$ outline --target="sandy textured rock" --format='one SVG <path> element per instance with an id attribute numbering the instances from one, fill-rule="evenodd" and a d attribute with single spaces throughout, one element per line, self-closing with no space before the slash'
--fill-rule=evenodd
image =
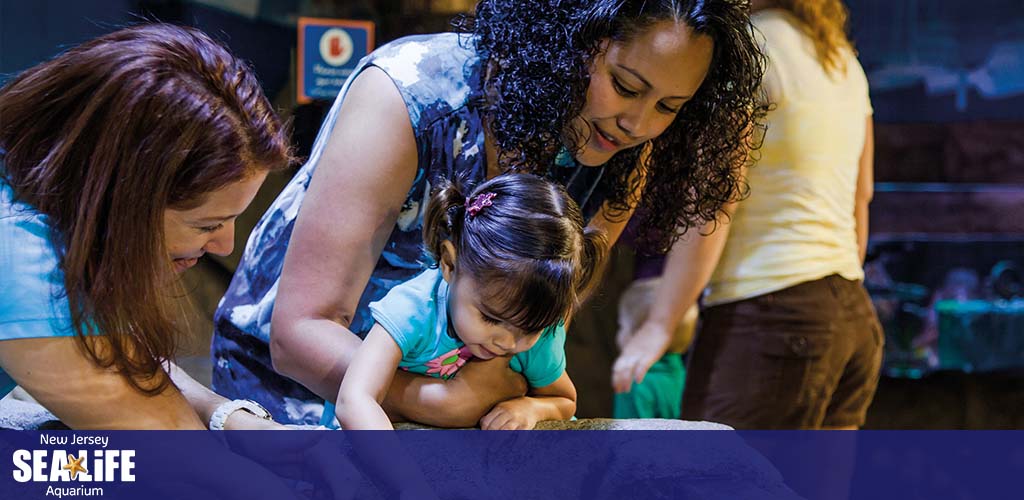
<path id="1" fill-rule="evenodd" d="M 536 430 L 705 430 L 731 430 L 727 425 L 708 422 L 699 422 L 664 419 L 616 419 L 597 418 L 572 421 L 549 421 L 541 422 L 537 425 Z M 12 397 L 7 397 L 0 401 L 0 428 L 15 429 L 44 429 L 63 428 L 62 424 L 46 409 L 33 402 L 22 401 Z M 399 423 L 396 428 L 402 430 L 428 430 L 437 428 L 411 423 Z"/>
<path id="2" fill-rule="evenodd" d="M 721 424 L 706 422 L 688 421 L 665 419 L 616 419 L 597 418 L 593 419 L 582 419 L 574 421 L 546 421 L 538 423 L 536 430 L 644 430 L 648 431 L 655 430 L 731 430 L 731 427 Z M 410 430 L 427 430 L 436 428 L 412 423 L 403 423 L 395 425 L 397 429 Z"/>
<path id="3" fill-rule="evenodd" d="M 0 401 L 0 429 L 35 430 L 67 429 L 52 413 L 36 403 L 19 400 L 9 395 Z"/>

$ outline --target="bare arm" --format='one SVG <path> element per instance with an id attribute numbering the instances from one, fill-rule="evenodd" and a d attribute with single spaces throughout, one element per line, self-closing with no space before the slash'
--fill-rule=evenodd
<path id="1" fill-rule="evenodd" d="M 336 415 L 343 428 L 347 430 L 393 430 L 393 426 L 380 404 L 391 383 L 402 357 L 401 349 L 381 325 L 375 324 L 359 348 L 341 384 L 336 405 Z"/>
<path id="2" fill-rule="evenodd" d="M 464 365 L 453 378 L 446 380 L 412 374 L 402 371 L 396 374 L 383 404 L 392 421 L 407 420 L 440 427 L 472 427 L 499 402 L 525 395 L 528 387 L 524 377 L 509 369 L 509 357 L 497 357 L 487 361 L 472 360 Z"/>
<path id="3" fill-rule="evenodd" d="M 615 392 L 628 392 L 633 382 L 641 382 L 649 369 L 667 350 L 672 340 L 674 331 L 692 305 L 696 303 L 700 294 L 710 279 L 727 241 L 731 219 L 739 202 L 733 201 L 723 205 L 717 221 L 711 221 L 676 241 L 668 255 L 660 284 L 645 321 L 622 349 L 612 368 L 612 384 Z M 738 165 L 740 179 L 744 181 L 747 177 L 747 165 Z M 752 145 L 746 144 L 748 152 Z"/>
<path id="4" fill-rule="evenodd" d="M 77 429 L 205 429 L 212 413 L 225 399 L 197 382 L 175 365 L 170 364 L 168 374 L 160 373 L 158 377 L 170 376 L 173 384 L 155 396 L 146 395 L 132 387 L 125 378 L 114 370 L 97 367 L 80 349 L 74 337 L 53 337 L 0 341 L 0 363 L 18 384 L 68 426 Z M 224 424 L 227 430 L 281 429 L 280 425 L 242 411 L 232 413 Z M 89 339 L 102 353 L 105 343 L 103 336 Z"/>
<path id="5" fill-rule="evenodd" d="M 526 430 L 533 429 L 537 422 L 548 420 L 566 420 L 571 418 L 575 412 L 577 395 L 574 385 L 565 371 L 553 384 L 540 388 L 531 389 L 528 396 L 507 400 L 496 405 L 493 410 L 483 417 L 480 421 L 481 428 L 485 430 Z"/>
<path id="6" fill-rule="evenodd" d="M 854 211 L 858 249 L 860 260 L 863 264 L 866 254 L 869 230 L 869 204 L 873 197 L 873 187 L 874 183 L 873 172 L 874 143 L 873 136 L 873 121 L 870 115 L 866 118 L 866 129 L 864 145 L 859 162 L 859 170 L 856 190 Z"/>
<path id="7" fill-rule="evenodd" d="M 79 347 L 74 337 L 50 337 L 1 341 L 0 346 L 0 363 L 18 384 L 68 426 L 74 429 L 133 430 L 203 430 L 213 408 L 223 400 L 172 365 L 175 383 L 185 382 L 182 392 L 170 384 L 160 393 L 150 396 L 132 387 L 124 377 L 112 369 L 98 367 Z M 212 433 L 210 445 L 203 448 L 211 460 L 235 470 L 249 470 L 255 479 L 245 484 L 227 484 L 220 473 L 207 467 L 195 467 L 198 463 L 183 450 L 168 450 L 168 454 L 158 458 L 158 463 L 168 465 L 168 481 L 183 480 L 218 498 L 238 494 L 251 498 L 295 498 L 280 478 L 251 460 L 242 457 L 215 443 Z M 235 412 L 226 423 L 227 428 L 282 428 L 244 412 Z M 101 351 L 105 348 L 106 338 L 92 336 L 89 340 Z M 197 402 L 205 416 L 201 418 L 189 403 Z M 249 425 L 248 420 L 260 421 L 258 425 Z M 165 377 L 169 376 L 162 371 L 156 376 Z"/>
<path id="8" fill-rule="evenodd" d="M 641 382 L 648 369 L 665 353 L 672 339 L 673 332 L 688 310 L 697 300 L 710 279 L 725 246 L 729 231 L 729 220 L 722 217 L 717 228 L 709 234 L 712 222 L 700 228 L 700 234 L 690 233 L 679 239 L 673 246 L 667 258 L 662 278 L 646 320 L 636 333 L 627 343 L 613 365 L 613 386 L 616 392 L 628 392 L 634 381 Z M 735 202 L 724 209 L 730 214 L 735 210 Z"/>
<path id="9" fill-rule="evenodd" d="M 417 157 L 415 141 L 404 103 L 390 79 L 380 69 L 368 68 L 353 82 L 303 202 L 285 258 L 272 319 L 271 354 L 275 369 L 299 382 L 328 401 L 336 396 L 343 376 L 360 341 L 348 328 L 355 313 L 355 309 L 414 179 Z"/>
<path id="10" fill-rule="evenodd" d="M 168 363 L 168 373 L 174 383 L 193 409 L 204 426 L 208 424 L 213 413 L 219 405 L 228 400 L 196 381 L 183 370 L 173 363 Z M 256 416 L 246 411 L 235 411 L 229 415 L 224 424 L 224 430 L 277 430 L 286 429 L 282 425 Z"/>
<path id="11" fill-rule="evenodd" d="M 0 341 L 0 363 L 17 383 L 68 426 L 75 429 L 205 429 L 205 425 L 179 390 L 170 384 L 159 394 L 152 396 L 146 395 L 132 387 L 124 377 L 112 369 L 98 367 L 80 349 L 74 337 L 49 337 Z M 94 343 L 101 352 L 106 341 L 103 337 L 93 337 L 87 340 Z M 167 377 L 162 371 L 157 377 Z"/>
<path id="12" fill-rule="evenodd" d="M 340 383 L 361 340 L 348 329 L 360 298 L 417 173 L 417 152 L 415 139 L 404 102 L 391 80 L 381 70 L 371 67 L 359 75 L 350 88 L 300 211 L 285 259 L 272 320 L 271 355 L 275 369 L 296 380 L 330 402 L 338 395 Z M 446 421 L 471 419 L 472 424 L 496 402 L 526 393 L 526 383 L 498 360 L 464 366 L 456 380 L 446 381 L 397 372 L 383 403 L 389 414 L 426 423 L 439 419 Z"/>

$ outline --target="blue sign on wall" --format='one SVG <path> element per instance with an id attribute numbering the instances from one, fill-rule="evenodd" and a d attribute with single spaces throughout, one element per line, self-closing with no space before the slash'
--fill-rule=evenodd
<path id="1" fill-rule="evenodd" d="M 297 101 L 301 103 L 307 103 L 315 99 L 334 99 L 362 57 L 366 56 L 373 48 L 374 38 L 374 26 L 373 22 L 335 19 L 303 18 L 298 21 L 297 71 L 298 89 Z"/>

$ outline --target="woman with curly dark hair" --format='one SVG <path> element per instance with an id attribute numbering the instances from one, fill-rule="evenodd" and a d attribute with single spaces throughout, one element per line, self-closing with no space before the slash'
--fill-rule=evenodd
<path id="1" fill-rule="evenodd" d="M 324 399 L 332 400 L 361 338 L 373 323 L 366 306 L 428 266 L 418 239 L 431 184 L 439 177 L 462 178 L 468 189 L 505 171 L 527 171 L 563 183 L 592 226 L 606 230 L 612 243 L 642 198 L 647 206 L 642 236 L 663 249 L 687 229 L 714 225 L 722 206 L 741 195 L 739 169 L 746 159 L 746 144 L 762 112 L 755 97 L 762 71 L 762 57 L 751 35 L 746 0 L 558 1 L 481 0 L 474 14 L 456 22 L 459 33 L 407 37 L 383 46 L 360 63 L 330 111 L 309 160 L 257 225 L 230 287 L 216 314 L 214 387 L 223 394 L 257 398 L 279 419 L 296 422 L 319 420 Z M 525 393 L 524 380 L 507 368 L 508 358 L 491 361 L 469 363 L 456 378 L 444 382 L 398 373 L 383 404 L 392 417 L 448 425 L 473 425 L 497 402 Z"/>

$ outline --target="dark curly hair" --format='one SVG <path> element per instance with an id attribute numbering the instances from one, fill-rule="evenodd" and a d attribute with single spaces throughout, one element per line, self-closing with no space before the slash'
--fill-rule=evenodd
<path id="1" fill-rule="evenodd" d="M 645 145 L 619 152 L 607 163 L 600 183 L 612 210 L 610 216 L 618 220 L 641 202 L 633 196 L 638 181 L 630 176 L 637 167 L 647 168 L 646 183 L 641 196 L 645 210 L 638 211 L 638 245 L 664 251 L 688 229 L 716 219 L 724 203 L 742 198 L 747 190 L 740 177 L 740 167 L 749 161 L 749 150 L 759 146 L 754 133 L 762 131 L 766 107 L 759 93 L 766 59 L 752 36 L 747 0 L 480 0 L 473 15 L 459 17 L 452 23 L 458 31 L 471 33 L 483 63 L 485 79 L 481 106 L 499 151 L 501 169 L 543 170 L 553 163 L 563 143 L 577 152 L 585 141 L 567 131 L 584 106 L 590 81 L 590 64 L 605 39 L 625 43 L 659 21 L 670 20 L 687 24 L 694 32 L 714 39 L 714 50 L 709 72 L 695 96 L 684 105 L 668 129 Z M 643 150 L 650 148 L 647 164 L 640 165 Z"/>

